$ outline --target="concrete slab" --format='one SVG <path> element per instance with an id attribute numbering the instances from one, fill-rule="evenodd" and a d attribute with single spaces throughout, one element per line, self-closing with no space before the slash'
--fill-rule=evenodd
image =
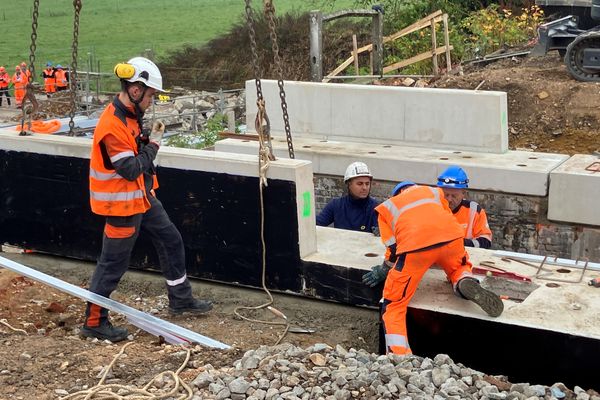
<path id="1" fill-rule="evenodd" d="M 286 81 L 285 88 L 291 129 L 294 136 L 326 140 L 338 140 L 386 144 L 399 143 L 430 148 L 461 149 L 493 153 L 502 153 L 508 150 L 507 111 L 506 93 L 502 92 L 423 88 L 416 88 Z M 284 127 L 277 80 L 262 80 L 262 89 L 270 119 L 272 135 L 284 134 Z M 256 92 L 254 79 L 246 82 L 247 126 L 253 130 L 256 113 Z"/>
<path id="2" fill-rule="evenodd" d="M 552 220 L 600 226 L 600 215 L 598 211 L 600 195 L 600 158 L 596 156 L 577 154 L 551 172 L 550 177 L 550 186 L 548 212 L 548 218 Z M 587 168 L 596 170 L 585 170 Z"/>
<path id="3" fill-rule="evenodd" d="M 311 163 L 304 160 L 292 160 L 283 158 L 271 163 L 267 173 L 267 178 L 294 182 L 296 189 L 297 213 L 299 235 L 300 253 L 302 257 L 312 253 L 316 250 L 315 225 L 315 211 L 313 177 Z M 185 149 L 162 146 L 157 157 L 157 166 L 186 170 L 210 172 L 237 176 L 258 177 L 258 161 L 256 155 L 243 155 L 203 150 Z M 12 130 L 0 129 L 0 150 L 23 152 L 89 159 L 91 140 L 84 138 L 37 134 L 29 136 L 19 136 L 17 132 Z"/>
<path id="4" fill-rule="evenodd" d="M 348 164 L 358 160 L 367 163 L 377 180 L 396 181 L 407 179 L 423 184 L 434 184 L 438 175 L 450 165 L 457 164 L 463 167 L 469 175 L 471 189 L 541 196 L 546 196 L 548 191 L 548 173 L 570 157 L 560 154 L 511 151 L 501 154 L 433 149 L 395 145 L 384 145 L 368 143 L 343 142 L 328 140 L 317 140 L 304 137 L 294 137 L 294 147 L 296 159 L 310 160 L 313 164 L 313 174 L 343 175 Z M 246 154 L 257 154 L 257 142 L 234 139 L 225 139 L 216 143 L 216 150 Z M 273 145 L 275 156 L 284 158 L 288 158 L 287 145 L 284 138 L 274 138 Z"/>
<path id="5" fill-rule="evenodd" d="M 600 302 L 598 298 L 598 289 L 590 286 L 586 283 L 592 278 L 600 276 L 600 272 L 593 270 L 586 271 L 581 282 L 564 283 L 557 280 L 563 279 L 577 281 L 582 269 L 561 267 L 561 272 L 550 267 L 543 277 L 535 278 L 536 268 L 521 263 L 508 261 L 499 256 L 494 255 L 494 250 L 467 248 L 472 264 L 479 265 L 485 261 L 505 270 L 531 277 L 532 281 L 539 286 L 521 303 L 505 299 L 505 310 L 499 318 L 492 318 L 486 315 L 473 303 L 457 297 L 453 292 L 444 272 L 439 269 L 430 269 L 425 275 L 411 303 L 410 307 L 513 325 L 571 334 L 600 340 Z M 367 271 L 382 260 L 384 247 L 379 238 L 372 235 L 358 232 L 344 231 L 332 228 L 317 227 L 318 252 L 303 259 L 333 265 L 342 265 Z M 368 251 L 379 255 L 376 257 L 364 257 Z"/>

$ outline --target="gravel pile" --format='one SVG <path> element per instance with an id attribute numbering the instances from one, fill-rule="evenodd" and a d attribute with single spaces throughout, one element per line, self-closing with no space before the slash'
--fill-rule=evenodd
<path id="1" fill-rule="evenodd" d="M 334 349 L 323 343 L 304 349 L 287 344 L 273 347 L 262 346 L 255 350 L 250 350 L 230 368 L 216 369 L 207 364 L 192 383 L 195 394 L 194 399 L 230 399 L 235 400 L 310 399 L 342 400 L 355 398 L 378 399 L 465 399 L 518 400 L 556 399 L 600 400 L 598 393 L 592 390 L 585 391 L 577 386 L 571 391 L 559 382 L 551 386 L 535 385 L 524 383 L 511 384 L 502 377 L 492 377 L 453 362 L 449 356 L 441 354 L 432 359 L 415 356 L 377 355 L 354 349 L 346 350 L 339 345 Z"/>

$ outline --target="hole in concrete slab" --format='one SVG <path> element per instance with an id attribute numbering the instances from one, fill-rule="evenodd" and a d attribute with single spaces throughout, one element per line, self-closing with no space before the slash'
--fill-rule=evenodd
<path id="1" fill-rule="evenodd" d="M 305 145 L 301 147 L 305 148 L 309 148 L 312 146 L 308 145 Z"/>
<path id="2" fill-rule="evenodd" d="M 319 142 L 329 142 L 326 140 L 322 140 Z"/>
<path id="3" fill-rule="evenodd" d="M 376 257 L 380 255 L 376 253 L 375 253 L 367 253 L 363 256 L 370 257 Z"/>
<path id="4" fill-rule="evenodd" d="M 546 286 L 551 288 L 555 288 L 560 287 L 560 285 L 556 283 L 547 283 Z"/>
<path id="5" fill-rule="evenodd" d="M 460 154 L 463 152 L 459 151 L 454 151 L 453 154 Z"/>
<path id="6" fill-rule="evenodd" d="M 242 140 L 242 142 L 249 142 L 249 140 Z"/>
<path id="7" fill-rule="evenodd" d="M 448 160 L 448 158 L 446 157 L 441 157 L 438 159 L 443 160 Z"/>
<path id="8" fill-rule="evenodd" d="M 468 159 L 472 158 L 472 156 L 462 156 L 462 158 Z"/>
<path id="9" fill-rule="evenodd" d="M 525 167 L 528 165 L 524 164 L 517 164 L 517 166 L 521 167 Z"/>
<path id="10" fill-rule="evenodd" d="M 560 268 L 562 269 L 557 269 L 556 272 L 561 273 L 569 273 L 572 271 L 568 269 Z"/>
<path id="11" fill-rule="evenodd" d="M 369 154 L 374 154 L 378 153 L 374 151 L 370 151 L 370 152 L 367 153 Z"/>
<path id="12" fill-rule="evenodd" d="M 529 157 L 529 159 L 538 159 L 538 157 Z"/>
<path id="13" fill-rule="evenodd" d="M 384 148 L 390 148 L 393 146 L 389 145 L 383 145 Z"/>

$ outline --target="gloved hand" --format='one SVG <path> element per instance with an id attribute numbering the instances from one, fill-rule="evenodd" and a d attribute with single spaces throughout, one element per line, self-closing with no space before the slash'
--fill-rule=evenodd
<path id="1" fill-rule="evenodd" d="M 362 282 L 366 285 L 371 287 L 375 287 L 380 283 L 385 281 L 388 273 L 391 268 L 384 262 L 380 265 L 373 266 L 370 271 L 362 276 Z"/>
<path id="2" fill-rule="evenodd" d="M 164 123 L 160 120 L 156 120 L 153 125 L 151 131 L 149 138 L 150 142 L 153 142 L 160 146 L 162 138 L 164 133 L 165 127 Z"/>

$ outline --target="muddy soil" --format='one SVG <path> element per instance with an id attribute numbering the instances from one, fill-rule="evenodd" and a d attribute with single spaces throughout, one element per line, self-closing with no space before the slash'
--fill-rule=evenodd
<path id="1" fill-rule="evenodd" d="M 56 399 L 69 393 L 97 385 L 103 367 L 110 363 L 123 345 L 82 338 L 77 334 L 83 320 L 84 301 L 0 267 L 0 319 L 6 322 L 0 324 L 0 399 Z M 216 367 L 229 366 L 249 349 L 275 344 L 283 331 L 282 327 L 244 321 L 234 316 L 233 309 L 239 306 L 253 306 L 265 303 L 268 298 L 263 291 L 237 288 L 231 286 L 194 281 L 194 292 L 199 296 L 212 299 L 216 307 L 206 316 L 170 316 L 167 312 L 167 302 L 162 277 L 157 274 L 128 271 L 112 298 L 118 301 L 175 323 L 232 346 L 232 350 L 224 351 L 212 350 L 198 346 L 193 348 L 191 358 L 182 374 L 183 379 L 197 377 L 200 367 L 208 363 Z M 339 343 L 345 347 L 363 348 L 371 352 L 377 352 L 377 314 L 375 310 L 348 307 L 332 303 L 314 301 L 275 293 L 275 307 L 283 312 L 294 325 L 317 330 L 311 334 L 288 333 L 282 341 L 305 347 L 318 343 L 326 343 L 334 347 Z M 176 371 L 185 359 L 180 347 L 169 345 L 127 323 L 121 315 L 111 314 L 114 324 L 125 324 L 133 335 L 135 343 L 128 348 L 125 357 L 118 360 L 108 381 L 115 383 L 142 386 L 162 371 Z M 70 283 L 85 287 L 95 264 L 37 254 L 5 253 L 0 254 Z M 260 319 L 277 321 L 269 312 L 255 314 Z"/>

